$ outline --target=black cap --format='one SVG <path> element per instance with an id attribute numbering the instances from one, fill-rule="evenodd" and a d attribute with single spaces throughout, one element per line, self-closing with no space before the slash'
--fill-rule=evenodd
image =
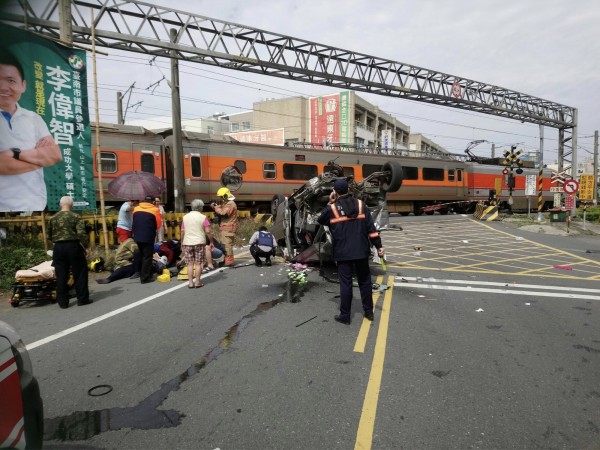
<path id="1" fill-rule="evenodd" d="M 348 191 L 348 184 L 346 180 L 344 179 L 337 179 L 334 183 L 333 189 L 338 193 L 338 194 L 343 195 L 347 193 Z"/>
<path id="2" fill-rule="evenodd" d="M 154 200 L 154 196 L 147 195 L 144 200 L 147 202 L 153 202 Z"/>

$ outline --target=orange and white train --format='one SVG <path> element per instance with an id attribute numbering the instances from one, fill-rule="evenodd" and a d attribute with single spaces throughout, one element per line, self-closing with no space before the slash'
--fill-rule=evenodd
<path id="1" fill-rule="evenodd" d="M 235 194 L 239 208 L 257 212 L 270 212 L 272 198 L 278 195 L 289 195 L 310 179 L 327 170 L 327 163 L 332 160 L 344 168 L 345 175 L 352 176 L 358 181 L 381 168 L 387 161 L 394 160 L 399 162 L 403 169 L 403 183 L 401 189 L 387 195 L 389 211 L 404 215 L 439 212 L 445 215 L 450 209 L 467 212 L 473 209 L 477 202 L 489 200 L 494 194 L 501 207 L 508 203 L 509 192 L 502 166 L 463 161 L 457 158 L 439 159 L 348 151 L 338 151 L 242 143 L 232 140 L 215 140 L 205 134 L 183 132 L 183 168 L 185 183 L 185 203 L 189 204 L 194 198 L 200 198 L 206 203 L 215 198 L 215 193 L 222 185 L 222 175 L 227 168 L 235 167 L 244 180 Z M 164 200 L 168 208 L 172 208 L 174 187 L 172 144 L 172 137 L 154 133 L 141 127 L 104 124 L 101 130 L 102 188 L 98 184 L 97 150 L 94 142 L 93 148 L 95 159 L 94 174 L 98 199 L 99 189 L 103 189 L 106 203 L 118 205 L 124 200 L 112 197 L 107 190 L 108 183 L 120 174 L 133 170 L 150 172 L 163 180 L 167 187 Z M 538 208 L 538 194 L 527 198 L 525 194 L 526 175 L 538 175 L 538 170 L 530 168 L 515 176 L 515 185 L 512 192 L 513 210 L 526 210 L 530 201 L 531 209 Z M 542 199 L 544 210 L 553 204 L 553 195 L 550 191 L 550 170 L 543 170 Z"/>

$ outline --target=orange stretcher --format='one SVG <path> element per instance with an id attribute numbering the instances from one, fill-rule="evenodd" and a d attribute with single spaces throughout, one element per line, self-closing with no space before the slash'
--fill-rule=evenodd
<path id="1" fill-rule="evenodd" d="M 9 302 L 14 307 L 18 307 L 22 301 L 48 301 L 51 303 L 56 303 L 56 282 L 55 271 L 51 261 L 45 261 L 29 269 L 22 270 L 18 270 L 15 275 L 16 282 L 12 285 L 13 293 Z"/>

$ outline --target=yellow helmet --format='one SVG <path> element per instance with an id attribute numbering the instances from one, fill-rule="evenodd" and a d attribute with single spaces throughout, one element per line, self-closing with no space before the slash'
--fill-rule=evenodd
<path id="1" fill-rule="evenodd" d="M 231 193 L 229 189 L 225 187 L 221 187 L 217 192 L 217 196 L 220 197 L 224 197 L 225 195 L 228 199 L 231 195 Z"/>

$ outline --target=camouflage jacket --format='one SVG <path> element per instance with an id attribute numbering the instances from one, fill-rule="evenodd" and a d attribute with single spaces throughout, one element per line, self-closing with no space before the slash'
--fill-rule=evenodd
<path id="1" fill-rule="evenodd" d="M 55 243 L 61 241 L 74 241 L 79 240 L 85 249 L 89 247 L 89 239 L 85 229 L 85 227 L 80 215 L 71 211 L 60 211 L 51 218 L 48 229 L 48 238 Z"/>
<path id="2" fill-rule="evenodd" d="M 116 252 L 115 259 L 115 263 L 114 270 L 116 270 L 127 265 L 132 264 L 135 252 L 138 251 L 138 247 L 133 238 L 129 238 L 122 242 L 119 246 Z"/>

